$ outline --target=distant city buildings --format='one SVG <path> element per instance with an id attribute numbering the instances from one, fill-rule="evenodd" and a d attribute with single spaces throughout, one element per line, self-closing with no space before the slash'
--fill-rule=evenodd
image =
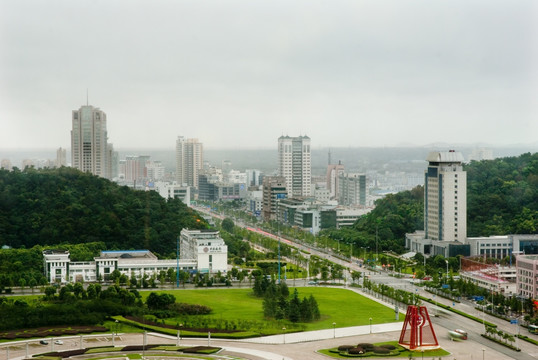
<path id="1" fill-rule="evenodd" d="M 278 157 L 279 175 L 285 179 L 287 185 L 288 197 L 304 197 L 311 196 L 311 176 L 311 141 L 309 137 L 305 136 L 294 137 L 282 136 L 278 140 Z"/>
<path id="2" fill-rule="evenodd" d="M 108 138 L 106 114 L 98 108 L 89 105 L 85 105 L 78 110 L 72 110 L 71 152 L 71 166 L 84 172 L 88 172 L 97 176 L 111 179 L 112 159 L 111 154 L 107 148 L 113 146 L 107 143 Z"/>
<path id="3" fill-rule="evenodd" d="M 198 176 L 200 171 L 203 167 L 204 162 L 203 151 L 203 144 L 196 139 L 187 139 L 179 135 L 176 142 L 176 181 L 181 184 L 186 184 L 197 189 L 198 189 Z"/>
<path id="4" fill-rule="evenodd" d="M 473 161 L 492 160 L 494 159 L 493 153 L 492 149 L 482 148 L 475 148 L 477 149 L 473 149 L 473 150 L 469 156 L 469 162 Z"/>
<path id="5" fill-rule="evenodd" d="M 2 159 L 0 163 L 0 168 L 10 171 L 12 170 L 12 164 L 10 160 L 8 159 Z"/>

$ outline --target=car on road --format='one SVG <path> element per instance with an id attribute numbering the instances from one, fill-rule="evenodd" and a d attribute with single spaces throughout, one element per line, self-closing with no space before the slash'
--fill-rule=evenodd
<path id="1" fill-rule="evenodd" d="M 39 343 L 43 345 L 48 345 L 48 341 L 44 340 L 41 340 Z"/>
<path id="2" fill-rule="evenodd" d="M 63 341 L 61 340 L 57 340 L 53 342 L 55 343 L 53 344 L 62 345 L 63 345 Z"/>
<path id="3" fill-rule="evenodd" d="M 314 281 L 309 281 L 308 284 L 311 285 L 318 285 L 318 282 Z"/>

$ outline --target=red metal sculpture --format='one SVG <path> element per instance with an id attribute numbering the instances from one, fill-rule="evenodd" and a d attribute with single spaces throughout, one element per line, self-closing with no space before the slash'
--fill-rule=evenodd
<path id="1" fill-rule="evenodd" d="M 440 348 L 426 307 L 422 306 L 418 307 L 412 305 L 408 307 L 406 316 L 399 340 L 400 345 L 410 350 L 420 350 L 424 349 L 426 350 Z"/>

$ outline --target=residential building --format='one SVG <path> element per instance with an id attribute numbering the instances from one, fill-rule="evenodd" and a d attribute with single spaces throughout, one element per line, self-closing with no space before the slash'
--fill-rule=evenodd
<path id="1" fill-rule="evenodd" d="M 97 176 L 106 178 L 110 178 L 108 171 L 109 153 L 107 150 L 108 142 L 106 114 L 98 108 L 89 105 L 85 105 L 78 110 L 72 110 L 71 152 L 71 166 L 84 172 L 88 172 Z"/>
<path id="2" fill-rule="evenodd" d="M 247 179 L 246 178 L 246 183 L 248 187 L 253 186 L 261 186 L 262 184 L 262 174 L 260 170 L 249 169 L 245 171 Z"/>
<path id="3" fill-rule="evenodd" d="M 176 142 L 176 181 L 181 184 L 186 184 L 197 189 L 198 189 L 198 176 L 200 171 L 203 167 L 204 162 L 203 159 L 203 144 L 196 139 L 187 139 L 179 135 Z"/>
<path id="4" fill-rule="evenodd" d="M 283 199 L 287 198 L 288 192 L 285 178 L 281 176 L 271 176 L 269 177 L 264 177 L 263 182 L 263 202 L 262 211 L 263 217 L 265 221 L 276 220 L 277 208 L 278 202 Z"/>
<path id="5" fill-rule="evenodd" d="M 344 165 L 343 166 L 340 161 L 339 164 L 329 164 L 327 168 L 327 173 L 326 178 L 327 188 L 329 191 L 330 200 L 337 199 L 339 192 L 339 177 L 344 174 L 345 170 Z"/>
<path id="6" fill-rule="evenodd" d="M 538 255 L 517 255 L 516 258 L 517 280 L 517 291 L 518 295 L 527 298 L 536 299 L 538 296 Z"/>
<path id="7" fill-rule="evenodd" d="M 358 206 L 356 205 L 366 206 L 366 175 L 360 174 L 349 174 L 341 173 L 338 178 L 338 191 L 337 195 L 339 204 L 346 206 Z"/>
<path id="8" fill-rule="evenodd" d="M 279 176 L 284 177 L 287 185 L 288 197 L 306 197 L 311 195 L 311 141 L 309 137 L 305 136 L 294 137 L 282 136 L 278 140 L 278 154 Z"/>

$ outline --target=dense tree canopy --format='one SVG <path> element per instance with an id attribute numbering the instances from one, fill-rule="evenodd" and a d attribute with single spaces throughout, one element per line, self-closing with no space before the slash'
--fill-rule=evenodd
<path id="1" fill-rule="evenodd" d="M 164 255 L 175 251 L 176 239 L 182 228 L 201 228 L 206 226 L 205 221 L 195 212 L 177 199 L 166 200 L 154 191 L 136 191 L 101 178 L 70 168 L 36 170 L 29 168 L 23 171 L 16 170 L 12 171 L 0 170 L 0 245 L 7 245 L 15 248 L 64 244 L 103 242 L 108 249 L 148 249 L 158 254 Z"/>

